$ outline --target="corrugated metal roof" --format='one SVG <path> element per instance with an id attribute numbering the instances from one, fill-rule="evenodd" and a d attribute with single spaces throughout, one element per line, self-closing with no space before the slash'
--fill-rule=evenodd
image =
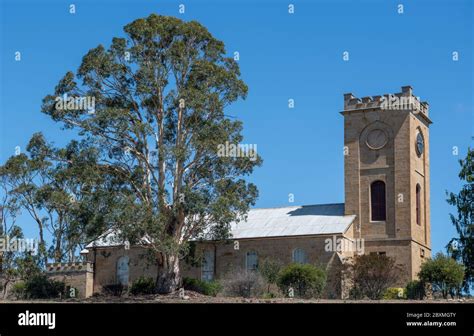
<path id="1" fill-rule="evenodd" d="M 120 241 L 118 237 L 117 231 L 115 230 L 110 229 L 101 235 L 95 240 L 88 244 L 85 248 L 85 249 L 89 249 L 95 247 L 107 247 L 120 246 L 124 244 L 124 242 Z"/>
<path id="2" fill-rule="evenodd" d="M 249 211 L 247 220 L 231 224 L 231 230 L 233 239 L 268 237 L 311 235 L 344 233 L 355 218 L 356 215 L 344 216 L 344 204 L 324 204 L 322 205 L 314 205 L 277 208 L 253 209 Z"/>
<path id="3" fill-rule="evenodd" d="M 310 235 L 333 234 L 344 233 L 355 219 L 355 215 L 344 216 L 344 203 L 339 204 L 330 204 L 299 206 L 276 208 L 269 208 L 251 209 L 248 214 L 246 221 L 241 221 L 237 223 L 231 223 L 231 229 L 232 239 L 242 239 L 272 237 L 299 236 Z M 124 244 L 118 238 L 117 232 L 113 230 L 109 230 L 102 235 L 96 240 L 87 245 L 85 248 L 115 246 L 119 246 Z"/>

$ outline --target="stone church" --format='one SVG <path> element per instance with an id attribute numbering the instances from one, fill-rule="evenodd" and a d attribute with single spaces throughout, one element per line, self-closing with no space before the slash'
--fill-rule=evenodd
<path id="1" fill-rule="evenodd" d="M 232 224 L 232 241 L 197 241 L 195 253 L 200 256 L 198 264 L 182 264 L 183 276 L 207 280 L 217 279 L 234 270 L 257 270 L 260 261 L 268 258 L 280 261 L 285 264 L 294 262 L 318 265 L 326 268 L 329 280 L 335 280 L 336 285 L 328 289 L 326 297 L 342 297 L 341 280 L 337 278 L 339 266 L 356 254 L 376 253 L 394 257 L 403 270 L 402 285 L 415 278 L 423 259 L 431 256 L 430 239 L 429 157 L 429 127 L 428 104 L 415 97 L 410 86 L 404 86 L 400 93 L 369 97 L 357 98 L 350 93 L 344 95 L 344 109 L 341 113 L 344 119 L 344 171 L 345 203 L 257 209 L 250 210 L 246 221 Z M 78 289 L 81 296 L 89 296 L 96 292 L 100 292 L 103 285 L 117 283 L 128 285 L 141 276 L 155 277 L 157 273 L 156 267 L 147 262 L 144 248 L 137 246 L 126 248 L 123 243 L 116 242 L 114 231 L 105 233 L 81 252 L 87 261 L 82 263 L 48 264 L 48 271 L 54 278 L 61 278 Z"/>

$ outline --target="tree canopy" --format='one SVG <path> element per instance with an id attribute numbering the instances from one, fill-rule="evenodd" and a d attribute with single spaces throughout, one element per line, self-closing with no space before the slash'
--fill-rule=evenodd
<path id="1" fill-rule="evenodd" d="M 229 223 L 244 216 L 258 195 L 256 186 L 243 179 L 262 161 L 254 152 L 240 157 L 219 155 L 218 146 L 227 143 L 239 145 L 243 139 L 241 122 L 225 114 L 225 108 L 237 100 L 246 98 L 247 87 L 240 77 L 239 67 L 235 59 L 225 56 L 224 43 L 214 38 L 205 27 L 195 21 L 185 22 L 176 18 L 154 15 L 136 20 L 124 27 L 125 37 L 114 37 L 109 48 L 99 45 L 85 55 L 76 73 L 69 72 L 60 80 L 53 93 L 44 97 L 42 111 L 68 129 L 75 129 L 88 145 L 98 149 L 97 164 L 98 174 L 110 176 L 116 185 L 115 206 L 108 210 L 109 220 L 105 221 L 130 243 L 136 243 L 147 236 L 147 247 L 153 251 L 159 267 L 157 290 L 168 293 L 176 288 L 180 280 L 179 259 L 185 253 L 188 239 L 199 237 L 226 238 L 229 233 Z M 57 104 L 62 101 L 77 102 L 85 98 L 94 105 L 85 107 L 81 104 Z"/>

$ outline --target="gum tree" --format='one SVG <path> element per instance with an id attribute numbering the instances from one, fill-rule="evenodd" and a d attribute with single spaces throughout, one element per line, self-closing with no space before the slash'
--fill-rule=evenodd
<path id="1" fill-rule="evenodd" d="M 456 207 L 457 215 L 450 214 L 451 220 L 459 236 L 451 240 L 447 246 L 449 254 L 455 259 L 462 262 L 465 266 L 465 271 L 463 289 L 469 293 L 469 288 L 474 282 L 474 191 L 474 151 L 469 148 L 465 159 L 459 161 L 461 168 L 459 175 L 460 180 L 465 182 L 461 189 L 457 194 L 453 193 L 448 193 L 448 203 Z"/>
<path id="2" fill-rule="evenodd" d="M 225 157 L 218 154 L 218 145 L 226 143 L 239 144 L 242 140 L 242 123 L 223 114 L 226 106 L 247 95 L 247 87 L 240 77 L 239 65 L 233 59 L 225 56 L 224 43 L 214 38 L 198 21 L 185 22 L 172 17 L 152 15 L 146 18 L 136 20 L 124 27 L 125 37 L 114 38 L 108 49 L 101 45 L 89 51 L 83 58 L 82 63 L 76 73 L 69 72 L 60 80 L 53 94 L 44 97 L 43 111 L 68 128 L 72 128 L 95 143 L 101 151 L 99 166 L 102 174 L 110 174 L 126 186 L 110 215 L 116 218 L 112 226 L 121 237 L 133 243 L 146 242 L 145 246 L 151 250 L 158 267 L 157 290 L 163 294 L 176 289 L 181 281 L 179 260 L 185 253 L 189 238 L 207 236 L 224 238 L 228 236 L 229 223 L 244 216 L 257 197 L 257 188 L 243 179 L 262 161 L 254 152 L 244 157 Z M 93 110 L 57 104 L 61 97 L 78 99 L 87 97 L 96 103 Z"/>
<path id="3" fill-rule="evenodd" d="M 105 217 L 101 212 L 101 208 L 109 208 L 112 203 L 111 185 L 117 185 L 111 182 L 97 170 L 97 162 L 98 150 L 88 141 L 71 141 L 65 148 L 56 148 L 46 141 L 42 133 L 35 133 L 31 138 L 24 153 L 10 157 L 0 169 L 0 185 L 3 205 L 0 206 L 0 218 L 3 222 L 3 228 L 0 232 L 7 232 L 6 218 L 14 218 L 21 211 L 25 211 L 38 224 L 39 242 L 39 252 L 41 263 L 45 265 L 50 257 L 58 263 L 65 260 L 73 261 L 78 248 L 82 247 L 89 237 L 98 231 L 93 226 L 100 230 Z M 46 239 L 46 232 L 50 232 L 52 240 L 48 251 L 48 243 Z"/>

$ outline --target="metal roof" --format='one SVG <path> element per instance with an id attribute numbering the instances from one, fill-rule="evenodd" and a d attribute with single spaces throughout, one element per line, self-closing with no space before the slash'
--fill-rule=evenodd
<path id="1" fill-rule="evenodd" d="M 348 228 L 355 218 L 355 215 L 344 216 L 344 204 L 324 204 L 322 205 L 315 205 L 275 208 L 253 209 L 249 211 L 247 220 L 231 224 L 232 239 L 292 236 L 330 234 L 344 233 Z"/>
<path id="2" fill-rule="evenodd" d="M 109 229 L 109 230 L 105 232 L 101 235 L 98 238 L 87 245 L 86 245 L 85 249 L 89 249 L 95 247 L 107 247 L 120 246 L 124 244 L 124 242 L 120 241 L 118 237 L 118 231 L 117 230 Z"/>
<path id="3" fill-rule="evenodd" d="M 241 239 L 274 237 L 337 234 L 344 233 L 352 223 L 356 216 L 352 215 L 344 216 L 344 203 L 339 204 L 330 204 L 299 206 L 276 208 L 259 208 L 250 210 L 245 221 L 231 223 L 231 229 L 232 239 Z M 97 239 L 86 246 L 86 249 L 97 247 L 119 246 L 123 244 L 118 237 L 117 231 L 113 230 L 108 230 Z M 143 243 L 149 242 L 149 240 L 144 239 Z"/>

